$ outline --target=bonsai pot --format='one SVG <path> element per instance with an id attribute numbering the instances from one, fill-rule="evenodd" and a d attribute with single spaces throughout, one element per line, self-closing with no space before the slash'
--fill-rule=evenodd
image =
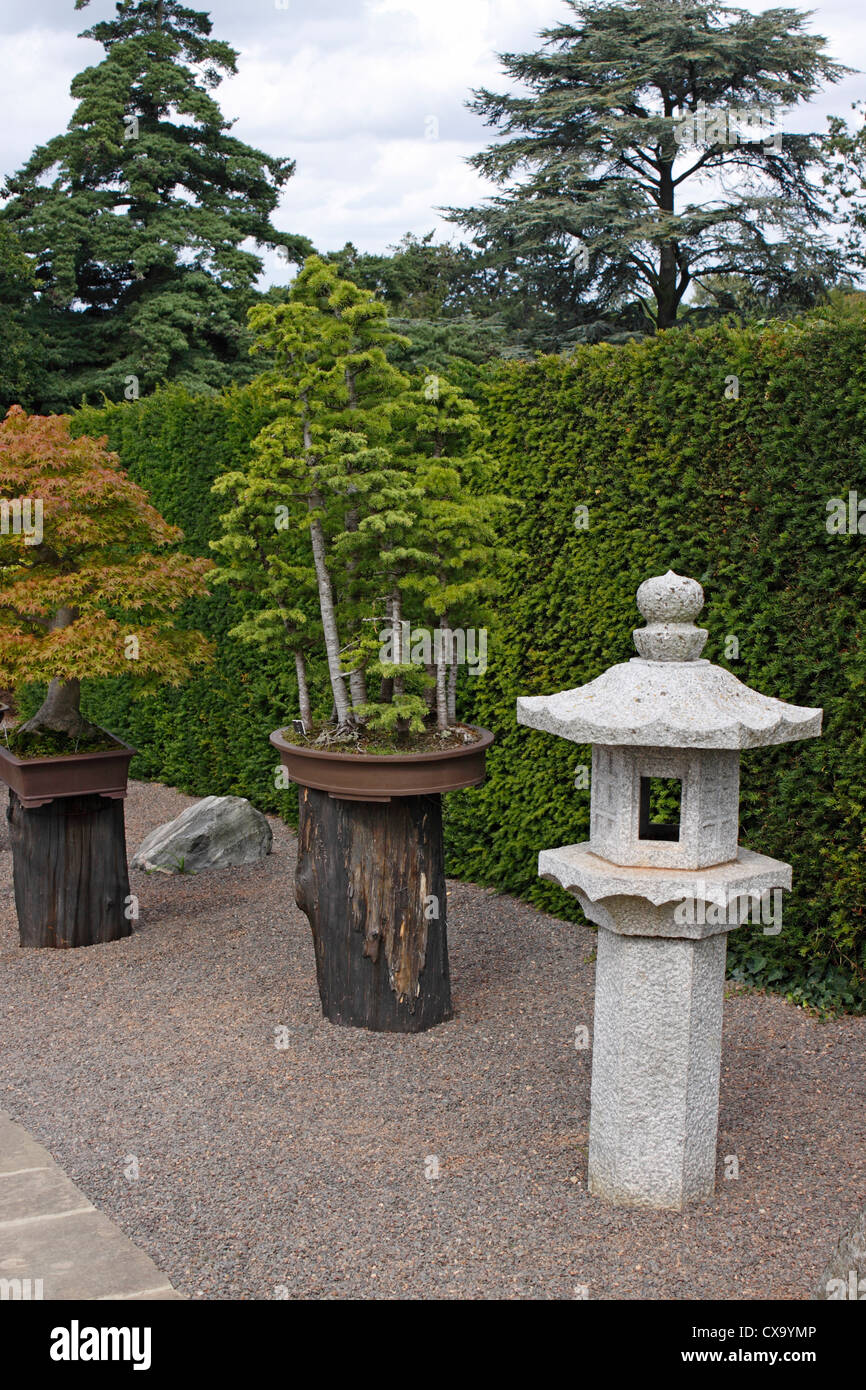
<path id="1" fill-rule="evenodd" d="M 13 885 L 22 947 L 72 948 L 117 940 L 131 934 L 134 903 L 129 895 L 123 805 L 127 790 L 129 764 L 135 749 L 118 739 L 117 747 L 103 751 L 23 759 L 0 743 L 0 779 L 11 787 L 7 815 L 13 859 Z"/>
<path id="2" fill-rule="evenodd" d="M 295 896 L 312 929 L 323 1014 L 332 1022 L 386 1032 L 420 1032 L 452 1017 L 446 926 L 446 896 L 441 793 L 479 785 L 484 780 L 486 752 L 495 739 L 491 732 L 477 728 L 477 741 L 450 749 L 416 754 L 373 755 L 337 752 L 291 744 L 277 731 L 269 736 L 291 780 L 299 784 L 299 828 Z"/>
<path id="3" fill-rule="evenodd" d="M 480 736 L 476 742 L 440 751 L 411 754 L 402 753 L 375 755 L 331 751 L 288 743 L 279 730 L 270 735 L 270 742 L 277 748 L 290 779 L 302 786 L 327 792 L 329 797 L 357 801 L 388 802 L 397 797 L 432 795 L 482 784 L 485 777 L 486 752 L 495 739 L 488 730 L 473 727 L 473 731 Z"/>
<path id="4" fill-rule="evenodd" d="M 136 749 L 117 739 L 117 748 L 96 752 L 26 759 L 17 756 L 0 741 L 0 779 L 15 792 L 23 807 L 28 809 L 38 807 L 58 798 L 98 795 L 114 799 L 126 797 L 129 765 Z"/>

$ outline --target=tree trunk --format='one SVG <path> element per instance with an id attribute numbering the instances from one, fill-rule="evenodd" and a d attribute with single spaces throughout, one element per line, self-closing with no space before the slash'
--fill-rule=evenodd
<path id="1" fill-rule="evenodd" d="M 66 948 L 92 945 L 124 938 L 132 933 L 132 922 L 127 916 L 130 890 L 126 855 L 123 800 L 94 795 L 59 798 L 41 807 L 26 809 L 12 790 L 7 815 L 13 859 L 14 890 L 21 946 Z"/>
<path id="2" fill-rule="evenodd" d="M 448 692 L 448 711 L 449 725 L 453 725 L 457 723 L 456 704 L 457 687 L 458 675 L 458 666 L 456 660 L 454 660 L 449 673 Z"/>
<path id="3" fill-rule="evenodd" d="M 450 640 L 447 618 L 444 614 L 440 619 L 439 630 L 440 645 L 437 653 L 435 698 L 437 721 L 437 727 L 443 731 L 449 728 L 448 677 L 448 656 L 454 662 L 453 645 Z M 446 633 L 449 641 L 446 647 Z"/>
<path id="4" fill-rule="evenodd" d="M 440 795 L 399 797 L 388 803 L 355 802 L 332 798 L 326 792 L 299 787 L 300 819 L 295 893 L 297 904 L 309 919 L 313 934 L 319 990 L 324 1016 L 335 1023 L 358 1026 L 381 1032 L 420 1032 L 452 1017 L 446 931 L 446 896 Z"/>
<path id="5" fill-rule="evenodd" d="M 84 719 L 80 712 L 80 682 L 76 679 L 64 681 L 56 678 L 50 682 L 45 699 L 39 709 L 21 728 L 21 732 L 44 732 L 49 731 L 64 734 L 73 739 L 100 732 L 97 727 Z"/>
<path id="6" fill-rule="evenodd" d="M 330 679 L 339 725 L 344 726 L 350 722 L 350 708 L 345 679 L 341 669 L 340 645 L 330 573 L 327 566 L 327 550 L 324 532 L 320 520 L 316 519 L 311 522 L 310 532 L 322 624 Z M 310 473 L 314 474 L 311 431 L 308 417 L 305 412 L 303 424 L 305 454 Z M 308 497 L 308 510 L 313 511 L 320 510 L 324 502 L 314 486 Z"/>
<path id="7" fill-rule="evenodd" d="M 406 658 L 403 652 L 402 609 L 402 596 L 399 589 L 395 589 L 390 598 L 394 664 L 400 666 Z M 405 684 L 403 674 L 398 672 L 393 678 L 392 692 L 394 697 L 402 696 L 405 692 Z"/>
<path id="8" fill-rule="evenodd" d="M 80 711 L 80 683 L 78 679 L 65 680 L 56 677 L 50 681 L 46 697 L 38 711 L 21 727 L 21 732 L 53 732 L 67 735 L 71 740 L 102 732 L 97 727 L 84 719 Z M 73 607 L 64 606 L 57 611 L 48 625 L 49 632 L 65 629 L 73 624 L 79 615 Z"/>
<path id="9" fill-rule="evenodd" d="M 367 703 L 366 673 L 363 667 L 353 670 L 349 675 L 349 685 L 353 710 Z"/>
<path id="10" fill-rule="evenodd" d="M 305 659 L 302 651 L 296 650 L 294 654 L 297 681 L 300 716 L 306 726 L 309 730 L 312 725 L 312 719 Z"/>

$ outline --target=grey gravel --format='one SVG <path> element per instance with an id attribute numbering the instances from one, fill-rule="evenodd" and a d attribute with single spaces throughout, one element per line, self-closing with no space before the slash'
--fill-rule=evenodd
<path id="1" fill-rule="evenodd" d="M 130 873 L 142 912 L 135 935 L 118 943 L 75 951 L 23 951 L 18 947 L 8 849 L 0 851 L 3 890 L 0 917 L 0 1105 L 46 1146 L 80 1188 L 153 1258 L 178 1290 L 203 1298 L 574 1298 L 586 1288 L 589 1299 L 809 1299 L 840 1237 L 857 1220 L 866 1180 L 866 1018 L 820 1022 L 779 999 L 737 994 L 726 1002 L 716 1196 L 680 1214 L 618 1210 L 589 1198 L 585 1187 L 591 1051 L 575 1049 L 575 1028 L 592 1025 L 595 935 L 489 890 L 451 882 L 448 909 L 455 1019 L 423 1035 L 391 1037 L 335 1027 L 320 1018 L 309 927 L 293 900 L 294 838 L 274 819 L 274 853 L 259 865 L 180 877 Z M 166 787 L 133 782 L 126 805 L 129 848 L 193 801 Z M 737 1155 L 739 1178 L 725 1179 L 727 1155 Z"/>

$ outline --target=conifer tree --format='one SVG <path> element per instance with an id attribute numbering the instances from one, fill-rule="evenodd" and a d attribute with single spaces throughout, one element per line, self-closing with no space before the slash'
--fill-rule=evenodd
<path id="1" fill-rule="evenodd" d="M 457 667 L 453 628 L 465 630 L 483 624 L 483 602 L 494 597 L 499 590 L 496 571 L 506 553 L 498 542 L 498 525 L 510 503 L 505 497 L 485 491 L 484 432 L 476 405 L 444 378 L 436 375 L 418 379 L 394 427 L 412 459 L 413 473 L 421 501 L 416 534 L 417 550 L 422 560 L 405 579 L 406 591 L 417 595 L 439 632 L 433 646 L 436 687 L 435 704 L 438 728 L 445 729 L 454 723 Z"/>
<path id="2" fill-rule="evenodd" d="M 527 322 L 545 313 L 550 337 L 562 339 L 579 320 L 639 303 L 652 330 L 671 327 L 691 284 L 705 276 L 744 275 L 765 295 L 807 305 L 840 275 L 846 261 L 829 232 L 833 217 L 823 180 L 831 167 L 823 137 L 784 132 L 784 113 L 851 71 L 826 56 L 826 40 L 804 30 L 808 14 L 792 9 L 770 9 L 759 15 L 712 0 L 565 0 L 571 12 L 564 22 L 542 32 L 543 45 L 536 52 L 499 55 L 506 72 L 520 86 L 510 95 L 479 89 L 470 105 L 502 138 L 469 161 L 501 190 L 481 207 L 451 211 L 452 219 L 467 227 L 491 268 L 500 267 L 521 285 Z"/>
<path id="3" fill-rule="evenodd" d="M 272 395 L 276 416 L 258 435 L 249 464 L 224 474 L 213 487 L 233 503 L 223 517 L 224 536 L 212 545 L 223 558 L 225 577 L 268 592 L 267 610 L 236 629 L 248 641 L 282 623 L 301 671 L 304 657 L 298 639 L 313 626 L 291 614 L 284 577 L 298 554 L 273 525 L 274 509 L 284 508 L 296 532 L 308 532 L 310 549 L 306 580 L 316 585 L 321 627 L 339 733 L 360 725 L 392 733 L 426 728 L 428 672 L 402 644 L 404 620 L 431 612 L 447 621 L 449 603 L 459 610 L 487 592 L 479 568 L 489 560 L 495 502 L 468 496 L 459 464 L 442 465 L 443 455 L 476 446 L 480 429 L 474 409 L 447 383 L 434 404 L 425 399 L 426 382 L 412 381 L 389 363 L 386 353 L 396 337 L 389 329 L 385 306 L 370 293 L 340 278 L 334 266 L 311 256 L 295 284 L 287 304 L 261 304 L 250 313 L 259 349 L 275 363 L 262 379 Z M 383 651 L 380 629 L 384 620 L 394 645 Z M 464 461 L 467 476 L 479 467 L 476 458 Z M 368 689 L 369 679 L 380 680 L 378 693 Z M 416 601 L 411 615 L 405 608 L 407 595 Z"/>
<path id="4" fill-rule="evenodd" d="M 235 73 L 237 54 L 228 44 L 212 38 L 210 16 L 173 0 L 119 0 L 114 18 L 95 24 L 84 35 L 104 45 L 105 59 L 75 77 L 71 90 L 78 103 L 67 130 L 35 150 L 23 168 L 8 180 L 2 218 L 19 234 L 23 249 L 34 256 L 40 283 L 38 329 L 44 343 L 50 372 L 42 406 L 58 410 L 101 395 L 131 399 L 169 378 L 194 390 L 216 389 L 249 373 L 245 318 L 263 261 L 243 243 L 282 248 L 299 261 L 310 244 L 276 230 L 270 221 L 281 190 L 295 169 L 293 161 L 264 154 L 235 137 L 211 92 L 225 75 Z"/>
<path id="5" fill-rule="evenodd" d="M 35 343 L 29 330 L 36 287 L 36 277 L 31 259 L 25 255 L 19 240 L 9 227 L 0 222 L 0 411 L 4 411 L 15 403 L 30 407 L 39 391 L 39 345 Z"/>

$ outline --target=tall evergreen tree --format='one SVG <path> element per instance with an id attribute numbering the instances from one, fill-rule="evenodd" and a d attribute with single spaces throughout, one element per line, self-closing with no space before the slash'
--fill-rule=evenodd
<path id="1" fill-rule="evenodd" d="M 105 59 L 76 76 L 70 91 L 79 102 L 66 132 L 36 150 L 20 172 L 8 180 L 2 217 L 19 235 L 24 249 L 35 256 L 40 285 L 38 326 L 44 338 L 50 377 L 44 405 L 54 409 L 101 395 L 132 398 L 168 378 L 193 390 L 215 389 L 249 374 L 245 318 L 263 261 L 243 243 L 283 248 L 298 261 L 310 248 L 306 240 L 281 233 L 270 223 L 281 189 L 294 171 L 293 161 L 268 155 L 237 140 L 211 92 L 236 66 L 236 50 L 212 38 L 210 16 L 171 0 L 118 0 L 115 18 L 96 24 L 83 35 L 104 45 Z M 76 0 L 75 9 L 83 9 L 90 0 Z"/>
<path id="2" fill-rule="evenodd" d="M 541 308 L 553 339 L 579 322 L 638 300 L 656 330 L 672 326 L 691 283 L 709 274 L 745 276 L 766 294 L 807 304 L 841 273 L 841 248 L 825 233 L 832 216 L 821 186 L 828 156 L 821 137 L 780 132 L 781 115 L 848 71 L 825 55 L 826 40 L 804 31 L 807 15 L 793 9 L 772 9 L 757 15 L 710 0 L 567 0 L 573 20 L 544 31 L 538 52 L 500 55 L 504 68 L 525 90 L 512 96 L 477 90 L 470 106 L 504 137 L 469 161 L 503 190 L 481 207 L 451 211 L 452 219 L 467 227 L 492 263 L 510 268 L 522 291 L 530 327 Z"/>

